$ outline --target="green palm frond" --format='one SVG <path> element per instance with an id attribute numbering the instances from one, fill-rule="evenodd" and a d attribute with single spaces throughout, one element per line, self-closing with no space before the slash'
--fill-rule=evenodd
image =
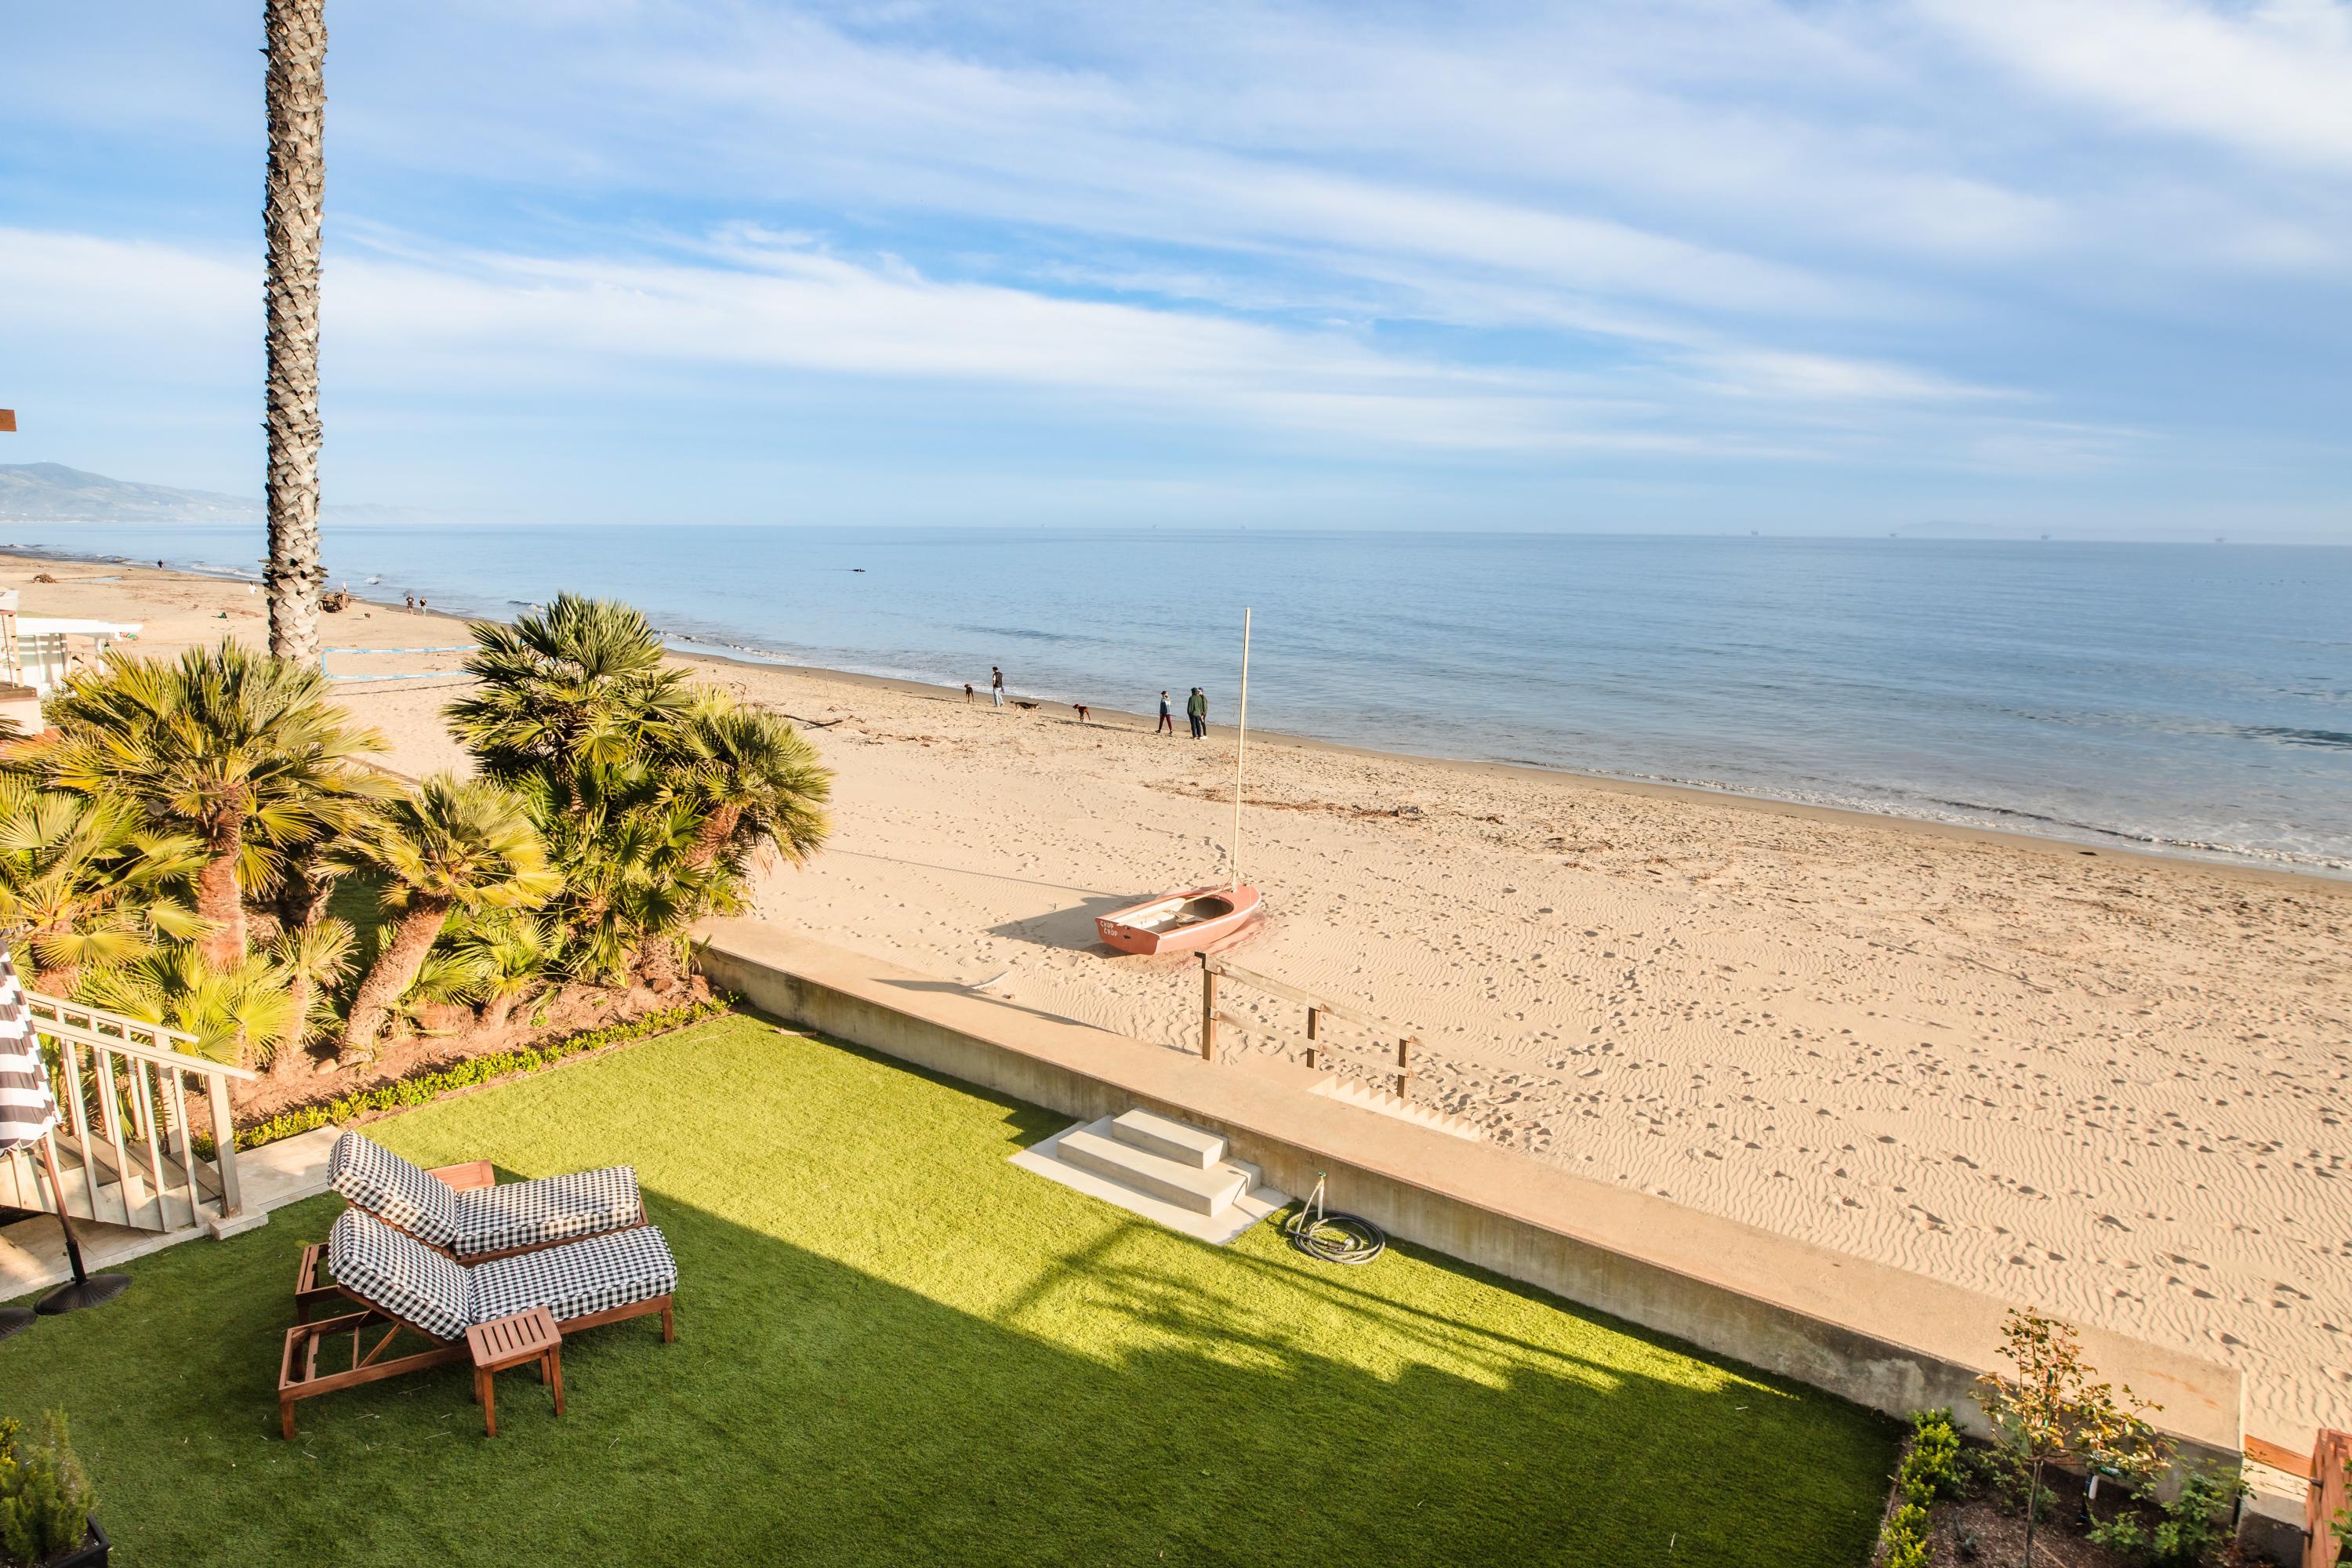
<path id="1" fill-rule="evenodd" d="M 232 969 L 215 970 L 192 947 L 159 948 L 136 960 L 88 972 L 76 988 L 75 1000 L 188 1033 L 195 1037 L 197 1054 L 230 1063 L 268 1054 L 290 1036 L 298 1024 L 285 971 L 273 960 L 258 953 Z"/>

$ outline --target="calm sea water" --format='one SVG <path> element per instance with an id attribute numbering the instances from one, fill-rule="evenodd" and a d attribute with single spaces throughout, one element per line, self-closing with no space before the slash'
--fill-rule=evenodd
<path id="1" fill-rule="evenodd" d="M 1518 762 L 1926 818 L 2352 871 L 2352 549 L 1854 540 L 1362 533 L 824 530 L 677 525 L 663 528 L 351 526 L 330 530 L 331 574 L 370 597 L 419 591 L 438 609 L 503 616 L 563 590 L 628 598 L 688 646 L 877 674 L 982 686 L 997 663 L 1016 693 L 1147 710 L 1160 689 L 1206 686 L 1217 721 L 1231 720 L 1243 605 L 1255 607 L 1252 723 L 1334 741 L 1454 757 Z M 13 524 L 12 542 L 250 575 L 263 547 L 259 528 Z"/>

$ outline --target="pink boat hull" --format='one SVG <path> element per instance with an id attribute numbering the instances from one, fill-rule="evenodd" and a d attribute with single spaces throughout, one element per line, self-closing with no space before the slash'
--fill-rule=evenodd
<path id="1" fill-rule="evenodd" d="M 1237 887 L 1213 887 L 1167 894 L 1096 918 L 1098 933 L 1103 942 L 1123 952 L 1140 954 L 1196 952 L 1239 934 L 1263 913 L 1258 889 L 1245 885 Z"/>

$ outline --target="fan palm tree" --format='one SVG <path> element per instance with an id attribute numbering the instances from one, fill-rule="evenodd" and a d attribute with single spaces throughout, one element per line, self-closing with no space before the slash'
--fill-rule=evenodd
<path id="1" fill-rule="evenodd" d="M 563 880 L 548 864 L 546 849 L 518 796 L 496 784 L 440 774 L 425 781 L 415 795 L 393 801 L 339 844 L 335 857 L 345 869 L 382 877 L 384 906 L 394 917 L 390 935 L 356 991 L 342 1039 L 343 1050 L 360 1053 L 371 1048 L 388 1012 L 415 982 L 452 910 L 538 907 L 561 889 Z"/>
<path id="2" fill-rule="evenodd" d="M 284 972 L 270 959 L 258 953 L 226 969 L 214 966 L 193 946 L 170 944 L 129 963 L 89 971 L 76 988 L 75 1000 L 194 1035 L 197 1055 L 241 1066 L 248 1057 L 287 1053 L 289 1040 L 299 1038 L 299 1021 Z"/>
<path id="3" fill-rule="evenodd" d="M 500 1028 L 509 1021 L 516 1007 L 544 988 L 563 954 L 564 931 L 558 920 L 503 908 L 454 921 L 449 946 L 479 976 L 476 987 L 484 1026 Z"/>
<path id="4" fill-rule="evenodd" d="M 723 694 L 705 690 L 678 726 L 675 769 L 679 790 L 701 814 L 689 859 L 698 868 L 709 868 L 724 854 L 739 859 L 762 846 L 772 846 L 789 864 L 803 864 L 823 843 L 830 829 L 821 805 L 830 795 L 831 776 L 802 733 L 781 717 L 740 706 Z"/>
<path id="5" fill-rule="evenodd" d="M 562 871 L 563 890 L 556 912 L 566 926 L 566 968 L 583 978 L 609 982 L 625 977 L 650 940 L 671 941 L 703 914 L 731 910 L 736 879 L 725 866 L 698 867 L 690 858 L 700 818 L 692 803 L 668 795 L 656 773 L 636 766 L 628 770 L 591 769 L 580 775 L 581 805 L 577 813 L 564 811 L 545 779 L 530 779 L 517 788 L 542 828 L 551 859 Z"/>
<path id="6" fill-rule="evenodd" d="M 265 194 L 266 426 L 268 558 L 265 574 L 269 618 L 269 651 L 274 658 L 313 664 L 320 657 L 320 593 L 325 572 L 320 562 L 318 459 L 321 441 L 318 375 L 320 232 L 323 200 L 323 65 L 327 44 L 323 0 L 264 0 L 268 160 Z"/>
<path id="7" fill-rule="evenodd" d="M 37 765 L 54 788 L 124 796 L 143 810 L 152 823 L 198 838 L 205 858 L 195 879 L 197 913 L 208 925 L 199 943 L 207 960 L 226 972 L 248 954 L 243 891 L 269 884 L 289 852 L 351 825 L 390 785 L 352 767 L 352 758 L 383 746 L 374 731 L 350 725 L 319 671 L 257 655 L 226 639 L 215 647 L 188 649 L 175 660 L 110 655 L 100 670 L 76 675 L 48 710 L 63 739 L 41 751 Z"/>
<path id="8" fill-rule="evenodd" d="M 445 710 L 452 728 L 492 777 L 509 783 L 540 771 L 555 785 L 563 809 L 576 812 L 582 805 L 580 776 L 591 768 L 630 770 L 672 731 L 689 703 L 683 675 L 663 668 L 663 649 L 645 616 L 625 605 L 563 594 L 543 611 L 526 614 L 510 626 L 478 622 L 470 628 L 478 647 L 463 667 L 481 686 Z"/>
<path id="9" fill-rule="evenodd" d="M 334 1020 L 330 991 L 351 974 L 354 964 L 355 933 L 347 921 L 325 916 L 302 925 L 284 928 L 269 945 L 268 953 L 286 976 L 296 1028 L 270 1060 L 270 1076 L 283 1080 L 296 1077 L 307 1060 L 301 1045 L 313 1029 Z"/>
<path id="10" fill-rule="evenodd" d="M 22 774 L 0 774 L 0 928 L 16 934 L 34 961 L 33 988 L 54 995 L 68 994 L 84 965 L 121 963 L 143 957 L 163 938 L 190 939 L 203 932 L 204 924 L 180 895 L 184 882 L 204 863 L 203 846 L 192 836 L 151 832 L 138 806 L 118 796 L 43 789 Z"/>

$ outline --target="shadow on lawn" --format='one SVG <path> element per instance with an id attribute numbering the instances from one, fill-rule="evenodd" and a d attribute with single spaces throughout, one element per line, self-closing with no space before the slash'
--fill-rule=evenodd
<path id="1" fill-rule="evenodd" d="M 677 1344 L 642 1321 L 589 1331 L 566 1344 L 567 1416 L 553 1419 L 536 1384 L 510 1373 L 501 1385 L 504 1436 L 485 1441 L 462 1368 L 443 1369 L 307 1404 L 298 1443 L 274 1439 L 273 1377 L 297 1243 L 325 1229 L 338 1202 L 314 1199 L 251 1236 L 146 1259 L 124 1304 L 52 1322 L 0 1348 L 0 1409 L 16 1415 L 68 1405 L 127 1563 L 1860 1563 L 1868 1552 L 1877 1498 L 1853 1479 L 1859 1417 L 1735 1377 L 1717 1390 L 1691 1389 L 1404 1309 L 1334 1279 L 1275 1279 L 1306 1271 L 1231 1254 L 1237 1289 L 1230 1296 L 1148 1261 L 1162 1236 L 1136 1222 L 1054 1261 L 997 1314 L 978 1316 L 656 1194 L 652 1196 L 683 1268 Z"/>
<path id="2" fill-rule="evenodd" d="M 1895 1447 L 1889 1424 L 1828 1397 L 1739 1370 L 1691 1364 L 1678 1346 L 1414 1247 L 1357 1274 L 1307 1262 L 1255 1231 L 1230 1249 L 1207 1248 L 1006 1165 L 1003 1156 L 1066 1125 L 1066 1118 L 868 1053 L 782 1035 L 745 1017 L 415 1115 L 400 1145 L 433 1163 L 492 1143 L 542 1172 L 593 1159 L 634 1162 L 681 1266 L 677 1344 L 644 1321 L 584 1331 L 565 1343 L 566 1416 L 523 1374 L 500 1380 L 501 1437 L 486 1441 L 460 1366 L 307 1402 L 297 1443 L 277 1439 L 274 1381 L 298 1247 L 325 1234 L 340 1199 L 282 1209 L 263 1230 L 141 1259 L 124 1300 L 0 1342 L 0 1415 L 68 1405 L 125 1568 L 147 1564 L 963 1564 L 1688 1563 L 1859 1566 L 1866 1558 Z"/>

